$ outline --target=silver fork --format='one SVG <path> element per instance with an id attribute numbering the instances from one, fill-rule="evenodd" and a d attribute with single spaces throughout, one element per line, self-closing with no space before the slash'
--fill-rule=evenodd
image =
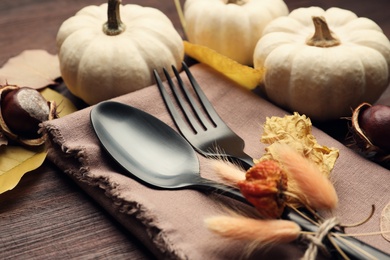
<path id="1" fill-rule="evenodd" d="M 172 66 L 173 71 L 177 79 L 179 87 L 175 86 L 167 70 L 163 69 L 165 76 L 179 106 L 182 111 L 184 116 L 181 115 L 167 92 L 157 71 L 154 69 L 154 75 L 161 94 L 171 116 L 180 132 L 197 151 L 205 156 L 218 157 L 225 157 L 233 161 L 241 163 L 246 170 L 253 165 L 253 159 L 243 152 L 244 145 L 244 141 L 226 125 L 217 113 L 201 89 L 185 63 L 183 61 L 183 68 L 187 75 L 196 94 L 197 99 L 195 99 L 183 82 L 176 68 Z M 379 259 L 390 259 L 389 255 L 379 250 L 352 237 L 342 237 L 334 236 L 334 242 L 339 248 L 343 250 L 346 255 L 352 259 L 366 259 L 370 258 Z M 314 232 L 318 230 L 317 226 L 293 210 L 287 209 L 282 218 L 291 220 L 297 223 L 304 230 Z M 338 256 L 338 252 L 335 251 L 334 246 L 330 241 L 324 241 L 330 253 L 334 256 Z M 343 233 L 338 230 L 334 229 L 333 232 L 338 233 Z M 198 107 L 199 102 L 202 108 Z"/>
<path id="2" fill-rule="evenodd" d="M 199 153 L 207 157 L 212 157 L 225 158 L 240 164 L 245 169 L 249 169 L 253 164 L 253 159 L 243 151 L 245 145 L 244 140 L 231 130 L 228 126 L 220 117 L 200 87 L 191 73 L 187 65 L 183 61 L 183 68 L 187 76 L 196 95 L 193 95 L 189 89 L 185 85 L 179 74 L 178 70 L 172 65 L 172 69 L 178 81 L 178 86 L 175 85 L 168 72 L 164 67 L 163 71 L 177 103 L 182 111 L 183 115 L 179 112 L 165 88 L 159 75 L 155 69 L 154 74 L 159 89 L 165 103 L 177 127 L 181 133 L 194 148 Z"/>

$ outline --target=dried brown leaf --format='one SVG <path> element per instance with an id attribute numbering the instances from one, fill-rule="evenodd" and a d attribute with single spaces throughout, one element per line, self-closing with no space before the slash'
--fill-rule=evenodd
<path id="1" fill-rule="evenodd" d="M 385 207 L 383 210 L 381 215 L 380 226 L 383 237 L 390 242 L 390 201 Z"/>
<path id="2" fill-rule="evenodd" d="M 264 160 L 275 159 L 275 146 L 279 143 L 287 144 L 303 156 L 305 157 L 318 166 L 322 174 L 328 177 L 334 166 L 336 161 L 339 156 L 339 150 L 336 148 L 330 148 L 319 144 L 312 132 L 312 124 L 310 119 L 304 115 L 301 115 L 295 112 L 293 115 L 288 115 L 284 117 L 275 117 L 267 118 L 264 126 L 264 131 L 261 137 L 261 142 L 270 145 L 266 148 L 266 152 L 260 160 Z"/>
<path id="3" fill-rule="evenodd" d="M 58 59 L 57 55 L 53 55 L 44 50 L 27 50 L 8 60 L 0 70 L 0 84 L 4 85 L 8 84 L 21 86 L 26 86 L 37 89 L 40 89 L 50 85 L 56 84 L 55 80 L 61 76 Z"/>

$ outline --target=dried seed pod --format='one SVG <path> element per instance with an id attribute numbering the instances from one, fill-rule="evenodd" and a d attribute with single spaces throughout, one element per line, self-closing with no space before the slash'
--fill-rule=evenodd
<path id="1" fill-rule="evenodd" d="M 44 143 L 46 137 L 39 132 L 39 124 L 44 121 L 53 119 L 57 117 L 55 102 L 46 101 L 38 91 L 34 89 L 26 87 L 20 87 L 12 85 L 7 85 L 0 88 L 0 129 L 7 138 L 27 146 L 38 146 Z"/>
<path id="2" fill-rule="evenodd" d="M 238 182 L 238 186 L 241 192 L 249 202 L 253 204 L 261 215 L 266 218 L 276 218 L 280 217 L 285 207 L 285 197 L 284 193 L 287 189 L 287 176 L 282 170 L 277 162 L 272 160 L 267 161 L 261 161 L 248 170 L 246 174 L 246 180 Z"/>

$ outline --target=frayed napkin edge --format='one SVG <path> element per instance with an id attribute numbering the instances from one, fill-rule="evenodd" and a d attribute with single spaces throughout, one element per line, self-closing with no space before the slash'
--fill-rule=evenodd
<path id="1" fill-rule="evenodd" d="M 137 219 L 144 227 L 145 233 L 165 259 L 186 259 L 187 257 L 181 252 L 174 248 L 173 244 L 169 241 L 168 236 L 164 234 L 164 231 L 154 224 L 153 217 L 149 216 L 143 206 L 135 201 L 128 201 L 117 196 L 115 192 L 117 184 L 109 182 L 107 178 L 94 178 L 89 176 L 90 172 L 88 165 L 88 159 L 84 147 L 72 148 L 67 147 L 65 139 L 62 135 L 60 129 L 49 123 L 44 123 L 42 130 L 48 137 L 48 159 L 62 170 L 66 174 L 70 176 L 78 185 L 83 184 L 92 187 L 98 187 L 104 194 L 105 199 L 110 200 L 113 209 L 124 215 Z M 64 159 L 63 155 L 72 163 L 65 163 L 61 160 L 55 159 L 58 158 Z M 69 165 L 75 165 L 76 160 L 78 167 L 73 168 Z M 112 214 L 114 218 L 121 222 L 121 219 Z M 87 193 L 95 199 L 94 194 Z M 59 146 L 56 150 L 55 146 Z M 106 210 L 111 213 L 110 210 Z"/>

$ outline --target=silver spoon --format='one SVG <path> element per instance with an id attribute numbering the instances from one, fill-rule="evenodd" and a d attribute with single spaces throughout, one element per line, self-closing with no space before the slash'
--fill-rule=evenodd
<path id="1" fill-rule="evenodd" d="M 103 146 L 116 162 L 124 168 L 130 177 L 135 177 L 140 181 L 154 188 L 167 189 L 176 189 L 189 188 L 215 191 L 244 203 L 248 203 L 239 191 L 228 186 L 200 177 L 199 162 L 195 152 L 185 139 L 162 121 L 147 113 L 135 108 L 118 102 L 106 101 L 95 106 L 91 112 L 91 122 L 98 138 Z M 334 237 L 335 243 L 352 259 L 367 259 L 367 254 L 378 259 L 390 259 L 389 255 L 360 241 L 350 237 Z M 287 209 L 284 214 L 283 218 L 296 222 L 303 230 L 316 232 L 318 227 L 295 212 Z M 332 249 L 330 243 L 327 248 Z M 331 251 L 337 255 L 336 251 Z"/>

